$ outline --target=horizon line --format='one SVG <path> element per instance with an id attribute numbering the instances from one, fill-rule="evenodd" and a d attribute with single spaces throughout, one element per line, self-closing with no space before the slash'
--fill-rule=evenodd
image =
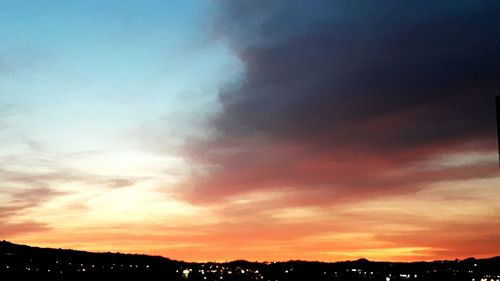
<path id="1" fill-rule="evenodd" d="M 63 248 L 43 247 L 26 244 L 15 243 L 7 240 L 1 240 L 0 243 L 5 243 L 39 249 L 46 250 L 52 250 L 69 251 L 82 252 L 92 254 L 105 254 L 128 255 L 157 257 L 176 262 L 201 264 L 205 263 L 226 264 L 224 263 L 242 262 L 267 264 L 297 262 L 312 263 L 333 263 L 356 262 L 364 260 L 368 262 L 377 263 L 404 263 L 408 264 L 415 263 L 427 263 L 449 261 L 463 261 L 471 259 L 478 260 L 485 260 L 497 258 L 500 258 L 500 253 L 499 255 L 482 258 L 471 257 L 463 258 L 448 259 L 426 260 L 402 261 L 373 260 L 364 257 L 360 257 L 356 259 L 350 260 L 325 261 L 317 260 L 290 259 L 286 261 L 282 260 L 272 260 L 260 261 L 258 260 L 252 261 L 244 259 L 227 260 L 223 261 L 218 260 L 200 261 L 191 261 L 179 260 L 161 255 L 155 255 L 143 253 L 132 253 L 120 252 L 102 251 L 104 252 L 83 250 L 68 248 Z"/>

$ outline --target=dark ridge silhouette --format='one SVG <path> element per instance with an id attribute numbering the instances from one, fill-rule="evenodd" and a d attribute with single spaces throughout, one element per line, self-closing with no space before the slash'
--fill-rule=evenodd
<path id="1" fill-rule="evenodd" d="M 380 281 L 403 280 L 442 280 L 461 281 L 500 280 L 500 257 L 485 259 L 470 258 L 463 260 L 406 263 L 400 262 L 373 262 L 366 259 L 331 263 L 321 262 L 292 261 L 284 262 L 266 262 L 262 263 L 240 260 L 223 263 L 194 263 L 172 260 L 167 258 L 156 256 L 110 253 L 94 253 L 82 251 L 42 248 L 14 244 L 3 240 L 0 244 L 0 280 L 178 280 L 209 281 L 222 280 L 239 281 L 262 280 L 296 281 L 300 280 L 309 281 L 341 280 L 345 281 L 366 280 Z"/>
<path id="2" fill-rule="evenodd" d="M 162 276 L 163 280 L 174 280 L 175 269 L 179 267 L 180 262 L 157 256 L 137 255 L 113 253 L 94 253 L 82 251 L 44 248 L 40 248 L 14 244 L 3 240 L 0 244 L 0 280 L 118 280 L 157 280 L 156 276 Z"/>

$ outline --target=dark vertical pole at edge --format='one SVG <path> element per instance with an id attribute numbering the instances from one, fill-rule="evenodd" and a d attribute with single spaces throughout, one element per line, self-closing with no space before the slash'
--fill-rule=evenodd
<path id="1" fill-rule="evenodd" d="M 498 143 L 499 161 L 499 167 L 500 165 L 500 95 L 496 97 L 496 109 L 497 133 Z"/>

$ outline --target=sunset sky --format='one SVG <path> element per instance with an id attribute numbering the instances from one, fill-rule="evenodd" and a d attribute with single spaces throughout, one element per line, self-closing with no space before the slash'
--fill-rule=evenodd
<path id="1" fill-rule="evenodd" d="M 37 246 L 102 251 L 152 254 L 190 261 L 222 261 L 240 259 L 264 261 L 295 259 L 333 261 L 364 258 L 375 260 L 407 261 L 500 256 L 500 177 L 495 126 L 494 97 L 500 93 L 500 1 L 151 1 L 0 1 L 0 239 Z"/>

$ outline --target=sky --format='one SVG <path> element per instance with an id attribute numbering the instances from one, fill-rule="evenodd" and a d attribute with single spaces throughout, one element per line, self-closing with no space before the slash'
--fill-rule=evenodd
<path id="1" fill-rule="evenodd" d="M 240 259 L 255 261 L 315 260 L 334 261 L 358 259 L 410 261 L 500 256 L 500 171 L 498 164 L 494 101 L 500 87 L 500 3 L 496 1 L 174 1 L 0 1 L 0 239 L 37 246 L 160 255 L 185 261 L 222 261 Z"/>

